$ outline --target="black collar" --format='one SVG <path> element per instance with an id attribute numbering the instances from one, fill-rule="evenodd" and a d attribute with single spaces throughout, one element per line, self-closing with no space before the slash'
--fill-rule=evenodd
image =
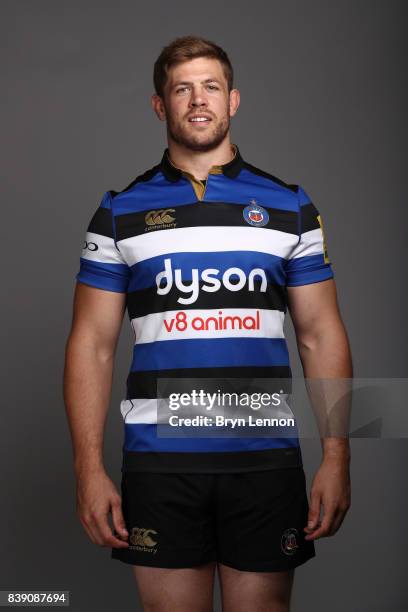
<path id="1" fill-rule="evenodd" d="M 174 182 L 178 181 L 183 174 L 183 171 L 172 164 L 169 158 L 169 151 L 167 147 L 164 152 L 159 166 L 164 175 L 169 181 Z M 235 178 L 242 169 L 244 162 L 239 151 L 238 146 L 234 144 L 235 150 L 235 156 L 231 161 L 225 164 L 216 167 L 223 169 L 222 170 L 224 175 L 230 178 Z"/>

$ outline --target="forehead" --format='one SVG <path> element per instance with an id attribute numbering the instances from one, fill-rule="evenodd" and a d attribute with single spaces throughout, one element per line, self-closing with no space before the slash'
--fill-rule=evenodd
<path id="1" fill-rule="evenodd" d="M 181 81 L 196 81 L 212 78 L 217 79 L 221 81 L 225 79 L 221 63 L 216 59 L 202 57 L 204 58 L 197 58 L 180 63 L 173 66 L 168 70 L 168 85 L 171 85 L 176 82 Z"/>

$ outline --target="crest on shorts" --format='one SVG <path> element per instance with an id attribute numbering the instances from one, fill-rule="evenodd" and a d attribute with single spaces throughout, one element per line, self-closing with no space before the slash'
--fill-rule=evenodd
<path id="1" fill-rule="evenodd" d="M 282 550 L 285 554 L 290 556 L 296 553 L 298 549 L 298 542 L 297 544 L 298 533 L 297 529 L 293 528 L 289 528 L 284 531 L 281 537 L 281 546 Z"/>
<path id="2" fill-rule="evenodd" d="M 140 552 L 146 552 L 156 554 L 157 550 L 156 546 L 158 543 L 153 537 L 159 535 L 157 531 L 153 529 L 142 528 L 138 527 L 133 527 L 131 530 L 131 534 L 129 538 L 130 544 L 129 548 L 132 550 L 136 550 Z"/>
<path id="3" fill-rule="evenodd" d="M 255 199 L 250 200 L 250 204 L 243 209 L 243 217 L 247 223 L 253 226 L 264 226 L 268 223 L 269 219 L 269 215 L 267 211 L 263 207 L 257 203 Z"/>

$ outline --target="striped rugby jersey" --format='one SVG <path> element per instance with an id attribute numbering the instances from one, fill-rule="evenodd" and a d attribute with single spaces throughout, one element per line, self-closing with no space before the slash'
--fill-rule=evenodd
<path id="1" fill-rule="evenodd" d="M 237 146 L 231 145 L 234 155 L 232 161 L 211 168 L 206 183 L 172 164 L 167 147 L 159 164 L 142 174 L 120 192 L 106 191 L 89 224 L 76 280 L 104 290 L 126 293 L 127 310 L 135 340 L 131 365 L 126 384 L 126 396 L 121 403 L 124 426 L 123 469 L 133 471 L 192 472 L 226 472 L 260 470 L 303 465 L 296 424 L 290 437 L 165 437 L 158 435 L 157 406 L 157 384 L 160 379 L 183 378 L 292 378 L 283 326 L 287 305 L 286 287 L 319 282 L 334 277 L 325 243 L 321 216 L 301 186 L 290 185 L 244 161 Z"/>

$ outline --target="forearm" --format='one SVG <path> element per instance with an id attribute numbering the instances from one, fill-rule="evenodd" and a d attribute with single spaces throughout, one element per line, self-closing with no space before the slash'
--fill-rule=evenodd
<path id="1" fill-rule="evenodd" d="M 324 433 L 321 438 L 322 449 L 324 457 L 340 461 L 349 459 L 350 453 L 348 434 L 348 422 L 350 410 L 351 386 L 351 381 L 353 374 L 352 359 L 347 334 L 340 319 L 332 322 L 323 329 L 298 343 L 300 356 L 311 399 L 315 404 L 315 411 L 320 421 L 321 429 Z M 335 431 L 334 435 L 329 435 L 329 431 Z"/>
<path id="2" fill-rule="evenodd" d="M 112 382 L 114 356 L 103 354 L 92 342 L 86 343 L 73 335 L 67 342 L 64 375 L 64 401 L 72 439 L 74 458 L 74 466 L 77 476 L 84 471 L 93 471 L 103 469 L 103 445 L 104 429 L 110 398 Z"/>

